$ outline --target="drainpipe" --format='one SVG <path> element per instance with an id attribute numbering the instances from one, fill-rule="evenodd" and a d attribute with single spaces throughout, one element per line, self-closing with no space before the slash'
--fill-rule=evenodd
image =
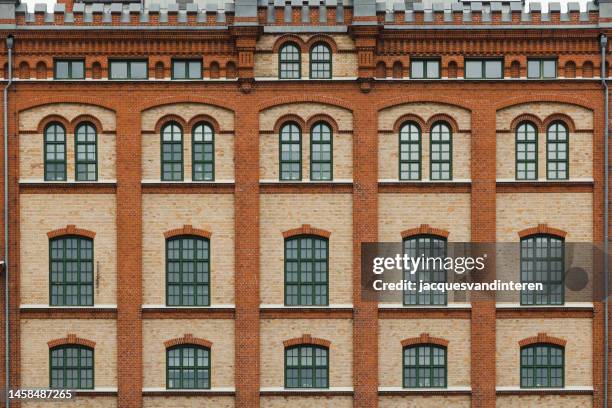
<path id="1" fill-rule="evenodd" d="M 8 51 L 8 81 L 3 92 L 3 115 L 4 137 L 4 261 L 5 283 L 5 376 L 6 374 L 5 383 L 6 388 L 5 395 L 5 406 L 10 408 L 10 401 L 8 397 L 8 393 L 10 388 L 10 341 L 9 284 L 9 224 L 8 183 L 8 90 L 12 83 L 12 55 L 14 39 L 12 35 L 9 35 L 6 40 L 6 44 Z"/>
<path id="2" fill-rule="evenodd" d="M 600 76 L 604 93 L 604 181 L 604 263 L 604 319 L 604 389 L 603 391 L 604 407 L 608 407 L 608 368 L 609 354 L 608 350 L 609 340 L 608 336 L 609 326 L 609 306 L 608 302 L 609 294 L 608 283 L 609 275 L 608 266 L 609 248 L 609 229 L 608 225 L 609 219 L 609 120 L 609 100 L 607 80 L 606 59 L 606 55 L 607 37 L 603 33 L 600 37 L 601 57 L 601 72 Z"/>

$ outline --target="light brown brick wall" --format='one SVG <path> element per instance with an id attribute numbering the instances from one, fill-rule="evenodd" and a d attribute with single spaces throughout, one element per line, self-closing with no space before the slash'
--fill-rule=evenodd
<path id="1" fill-rule="evenodd" d="M 498 319 L 496 326 L 496 338 L 497 350 L 496 355 L 497 379 L 496 386 L 507 386 L 520 387 L 520 350 L 519 341 L 542 333 L 567 340 L 565 351 L 565 386 L 591 386 L 593 381 L 592 368 L 592 319 L 568 318 L 560 318 L 539 319 L 533 318 L 531 319 Z"/>
<path id="2" fill-rule="evenodd" d="M 211 387 L 233 387 L 234 383 L 234 322 L 230 320 L 215 319 L 211 320 L 180 320 L 165 319 L 161 320 L 144 320 L 143 325 L 143 387 L 148 388 L 166 388 L 166 349 L 163 342 L 173 339 L 182 337 L 188 333 L 197 338 L 202 338 L 212 342 L 210 359 L 211 363 Z"/>
<path id="3" fill-rule="evenodd" d="M 542 121 L 552 114 L 564 114 L 570 117 L 578 129 L 592 129 L 593 125 L 593 116 L 592 111 L 582 107 L 563 103 L 540 102 L 528 103 L 515 105 L 501 110 L 497 112 L 497 129 L 510 130 L 511 123 L 517 117 L 523 114 L 535 115 Z"/>
<path id="4" fill-rule="evenodd" d="M 380 319 L 379 324 L 379 384 L 383 387 L 402 387 L 403 377 L 403 352 L 401 341 L 407 338 L 419 337 L 421 333 L 429 333 L 430 336 L 442 338 L 449 341 L 447 352 L 448 367 L 447 376 L 447 383 L 449 387 L 460 386 L 470 386 L 470 321 L 461 319 L 445 320 L 442 325 L 440 320 L 424 319 L 413 320 L 387 319 Z"/>
<path id="5" fill-rule="evenodd" d="M 410 396 L 385 396 L 379 397 L 379 408 L 440 408 L 444 407 L 453 408 L 466 408 L 470 407 L 471 399 L 469 396 L 439 396 L 435 395 L 429 396 L 424 396 L 412 395 Z"/>
<path id="6" fill-rule="evenodd" d="M 283 341 L 309 334 L 313 337 L 329 340 L 331 344 L 329 351 L 329 387 L 352 387 L 352 343 L 353 337 L 351 320 L 311 319 L 274 319 L 261 321 L 260 332 L 261 356 L 260 354 L 261 382 L 261 387 L 284 387 L 284 348 Z"/>
<path id="7" fill-rule="evenodd" d="M 36 107 L 20 112 L 19 117 L 19 131 L 31 131 L 36 130 L 43 119 L 50 115 L 55 115 L 60 116 L 71 122 L 76 116 L 84 115 L 89 115 L 99 120 L 103 127 L 104 131 L 114 131 L 116 125 L 115 114 L 110 110 L 98 106 L 76 103 L 54 103 Z"/>
<path id="8" fill-rule="evenodd" d="M 262 396 L 260 402 L 260 408 L 310 408 L 314 407 L 321 408 L 353 408 L 353 398 L 349 396 L 268 396 Z"/>
<path id="9" fill-rule="evenodd" d="M 503 193 L 497 195 L 497 214 L 496 225 L 498 242 L 519 242 L 518 232 L 526 228 L 534 227 L 540 224 L 547 224 L 551 227 L 558 228 L 567 232 L 566 241 L 571 242 L 592 242 L 593 238 L 592 232 L 593 228 L 592 209 L 592 193 Z"/>
<path id="10" fill-rule="evenodd" d="M 21 292 L 21 304 L 49 304 L 49 240 L 46 232 L 66 227 L 69 223 L 78 227 L 96 232 L 94 240 L 94 274 L 98 283 L 94 289 L 94 304 L 116 304 L 116 204 L 114 195 L 102 194 L 21 194 L 20 201 L 21 220 L 20 224 Z"/>
<path id="11" fill-rule="evenodd" d="M 351 196 L 347 194 L 333 194 L 327 195 L 305 194 L 296 195 L 292 194 L 263 194 L 260 200 L 260 239 L 262 256 L 260 260 L 261 286 L 260 291 L 261 303 L 284 304 L 284 243 L 283 232 L 306 224 L 332 232 L 329 238 L 329 304 L 352 303 L 352 287 L 350 278 L 352 269 L 352 205 Z"/>
<path id="12" fill-rule="evenodd" d="M 165 265 L 165 243 L 164 232 L 187 225 L 206 230 L 212 233 L 210 241 L 211 255 L 211 304 L 234 304 L 234 203 L 232 194 L 167 195 L 163 194 L 151 194 L 143 196 L 143 304 L 166 304 L 165 285 L 166 280 Z"/>
<path id="13" fill-rule="evenodd" d="M 526 395 L 518 396 L 514 395 L 512 396 L 497 396 L 496 407 L 501 408 L 529 407 L 548 408 L 585 408 L 593 406 L 593 397 L 589 395 Z"/>
<path id="14" fill-rule="evenodd" d="M 190 408 L 234 408 L 235 404 L 234 397 L 222 396 L 208 396 L 204 397 L 200 396 L 170 397 L 159 397 L 143 397 L 143 404 L 144 408 L 167 408 L 171 407 Z"/>
<path id="15" fill-rule="evenodd" d="M 53 408 L 57 407 L 66 408 L 81 408 L 85 407 L 90 408 L 114 408 L 118 406 L 116 396 L 101 396 L 91 397 L 80 395 L 68 400 L 60 400 L 56 401 L 46 400 L 26 400 L 21 402 L 21 406 L 25 408 Z"/>
<path id="16" fill-rule="evenodd" d="M 28 340 L 21 342 L 21 371 L 22 379 L 21 386 L 27 388 L 49 388 L 49 348 L 47 342 L 56 339 L 65 338 L 69 333 L 74 334 L 78 337 L 96 342 L 94 350 L 94 384 L 96 388 L 103 387 L 117 387 L 116 365 L 117 361 L 116 338 L 116 326 L 115 321 L 107 320 L 63 320 L 57 319 L 52 321 L 23 319 L 21 323 L 21 337 Z"/>

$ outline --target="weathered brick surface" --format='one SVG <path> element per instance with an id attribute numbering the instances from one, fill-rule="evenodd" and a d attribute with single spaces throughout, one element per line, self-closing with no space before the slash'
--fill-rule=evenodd
<path id="1" fill-rule="evenodd" d="M 53 408 L 57 407 L 76 408 L 86 407 L 97 408 L 113 408 L 118 407 L 116 397 L 111 396 L 107 397 L 101 396 L 92 397 L 84 396 L 78 396 L 73 399 L 60 401 L 38 400 L 25 401 L 21 402 L 23 408 Z"/>
<path id="2" fill-rule="evenodd" d="M 261 398 L 261 408 L 283 408 L 287 407 L 298 408 L 309 408 L 315 406 L 318 408 L 348 408 L 353 407 L 353 401 L 352 397 L 338 396 L 274 396 L 265 396 Z"/>
<path id="3" fill-rule="evenodd" d="M 548 407 L 569 408 L 581 408 L 594 407 L 593 402 L 593 397 L 589 395 L 529 395 L 515 396 L 498 396 L 496 407 L 499 408 L 510 408 L 518 406 Z"/>
<path id="4" fill-rule="evenodd" d="M 235 408 L 235 402 L 233 397 L 219 396 L 208 396 L 204 397 L 200 396 L 170 397 L 154 397 L 143 397 L 143 408 L 165 408 L 170 407 L 193 408 Z"/>
<path id="5" fill-rule="evenodd" d="M 436 396 L 438 395 L 426 396 L 415 395 L 413 396 L 383 396 L 379 398 L 379 408 L 436 408 L 440 407 L 457 408 L 467 408 L 471 406 L 470 396 Z"/>

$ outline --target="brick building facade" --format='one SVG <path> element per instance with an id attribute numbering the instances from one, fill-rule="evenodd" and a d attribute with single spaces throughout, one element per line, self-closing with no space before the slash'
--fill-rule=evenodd
<path id="1" fill-rule="evenodd" d="M 63 1 L 33 10 L 6 0 L 0 2 L 0 36 L 14 35 L 12 82 L 8 92 L 10 350 L 6 354 L 4 332 L 0 335 L 2 355 L 10 355 L 10 388 L 45 388 L 69 384 L 80 389 L 76 399 L 56 404 L 69 407 L 515 407 L 604 407 L 604 308 L 600 297 L 588 303 L 550 297 L 539 304 L 498 302 L 479 297 L 433 305 L 380 304 L 361 297 L 360 250 L 362 242 L 398 242 L 416 237 L 454 242 L 525 242 L 535 236 L 543 245 L 604 242 L 604 96 L 601 81 L 600 34 L 611 34 L 612 6 L 602 1 L 582 11 L 572 2 L 564 12 L 553 2 L 546 13 L 533 3 L 528 12 L 518 3 L 451 3 L 425 11 L 419 3 L 386 5 L 373 0 L 275 1 L 239 0 L 226 4 L 151 5 Z M 318 285 L 290 284 L 292 267 L 309 264 L 326 272 Z M 410 352 L 443 354 L 441 362 L 410 363 Z M 3 87 L 8 81 L 8 46 L 0 41 Z M 49 402 L 12 401 L 10 406 L 55 406 Z M 293 384 L 293 351 L 303 363 Z M 547 353 L 541 365 L 527 353 Z M 416 364 L 423 374 L 410 374 Z M 190 384 L 188 371 L 198 374 Z"/>

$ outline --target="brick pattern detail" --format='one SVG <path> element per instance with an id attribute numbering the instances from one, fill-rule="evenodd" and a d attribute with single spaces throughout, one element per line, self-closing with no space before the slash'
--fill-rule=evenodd
<path id="1" fill-rule="evenodd" d="M 283 237 L 288 238 L 301 235 L 314 235 L 326 238 L 330 238 L 331 232 L 323 229 L 318 228 L 314 228 L 307 224 L 303 224 L 301 227 L 293 229 L 283 232 Z"/>
<path id="2" fill-rule="evenodd" d="M 538 226 L 525 229 L 518 232 L 518 234 L 521 239 L 532 235 L 540 234 L 553 235 L 562 238 L 566 238 L 567 232 L 560 229 L 550 227 L 546 224 L 538 224 Z"/>
<path id="3" fill-rule="evenodd" d="M 47 235 L 49 239 L 55 238 L 61 236 L 70 235 L 74 235 L 81 236 L 89 238 L 94 239 L 96 235 L 96 233 L 92 231 L 86 229 L 78 228 L 74 225 L 68 225 L 64 228 L 62 228 L 47 232 Z"/>
<path id="4" fill-rule="evenodd" d="M 433 235 L 443 237 L 447 239 L 451 232 L 438 228 L 434 228 L 427 224 L 421 224 L 419 227 L 408 229 L 401 232 L 402 238 L 407 238 L 412 236 L 421 235 Z"/>
<path id="5" fill-rule="evenodd" d="M 52 348 L 64 345 L 80 345 L 92 348 L 95 348 L 96 342 L 86 339 L 77 337 L 76 334 L 69 333 L 65 338 L 63 338 L 52 340 L 47 343 L 49 348 Z"/>
<path id="6" fill-rule="evenodd" d="M 567 340 L 556 337 L 550 336 L 545 333 L 538 333 L 537 336 L 529 337 L 519 341 L 518 343 L 520 347 L 524 347 L 529 345 L 541 343 L 551 344 L 564 347 L 566 346 Z"/>
<path id="7" fill-rule="evenodd" d="M 441 338 L 435 337 L 430 336 L 429 333 L 421 333 L 419 337 L 409 338 L 402 340 L 401 343 L 402 347 L 404 347 L 419 344 L 433 344 L 442 346 L 447 348 L 449 341 L 445 339 Z"/>
<path id="8" fill-rule="evenodd" d="M 197 345 L 211 349 L 213 343 L 205 339 L 194 337 L 192 334 L 188 333 L 183 336 L 183 337 L 171 339 L 164 342 L 164 347 L 168 348 L 179 345 Z"/>
<path id="9" fill-rule="evenodd" d="M 329 348 L 331 344 L 331 341 L 319 338 L 313 337 L 309 334 L 304 334 L 300 337 L 290 339 L 283 341 L 284 347 L 289 347 L 301 344 L 306 344 L 317 345 Z"/>
<path id="10" fill-rule="evenodd" d="M 186 235 L 197 236 L 204 238 L 211 239 L 212 233 L 208 231 L 202 229 L 194 228 L 190 225 L 185 225 L 181 228 L 174 229 L 164 232 L 164 238 L 168 239 L 173 237 Z"/>

